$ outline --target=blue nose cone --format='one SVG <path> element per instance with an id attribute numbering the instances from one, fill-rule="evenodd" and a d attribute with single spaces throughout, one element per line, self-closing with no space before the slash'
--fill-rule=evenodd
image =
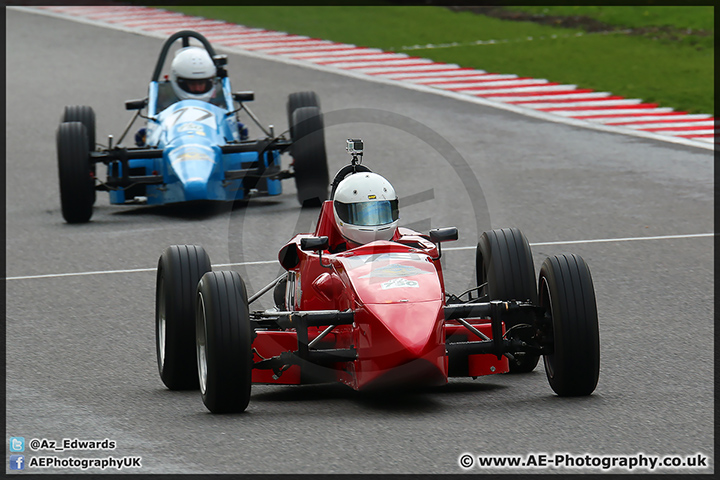
<path id="1" fill-rule="evenodd" d="M 209 199 L 208 190 L 208 183 L 206 179 L 205 181 L 201 180 L 191 179 L 185 183 L 185 197 L 186 201 L 201 200 L 205 200 Z"/>
<path id="2" fill-rule="evenodd" d="M 206 158 L 190 159 L 181 157 L 172 160 L 171 164 L 180 182 L 183 186 L 185 201 L 200 200 L 206 200 L 211 199 L 211 193 L 209 187 L 210 180 L 213 173 L 215 164 L 211 157 Z"/>

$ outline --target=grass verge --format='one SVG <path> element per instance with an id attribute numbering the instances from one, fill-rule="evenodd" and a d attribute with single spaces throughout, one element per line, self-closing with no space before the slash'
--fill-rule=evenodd
<path id="1" fill-rule="evenodd" d="M 512 7 L 517 10 L 540 15 L 585 16 L 594 18 L 616 28 L 599 32 L 586 31 L 580 22 L 576 28 L 562 28 L 530 21 L 508 20 L 434 6 L 301 6 L 240 7 L 185 6 L 164 8 L 202 17 L 224 20 L 235 23 L 409 54 L 497 73 L 511 73 L 603 91 L 630 98 L 639 98 L 681 111 L 714 114 L 714 7 Z"/>

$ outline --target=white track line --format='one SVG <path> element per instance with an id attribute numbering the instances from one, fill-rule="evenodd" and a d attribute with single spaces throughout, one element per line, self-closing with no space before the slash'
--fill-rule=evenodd
<path id="1" fill-rule="evenodd" d="M 606 239 L 599 239 L 549 242 L 530 243 L 530 247 L 557 245 L 566 245 L 621 242 L 675 239 L 685 239 L 692 238 L 713 237 L 715 233 L 705 233 L 701 234 L 671 235 L 664 236 L 642 237 L 633 237 Z M 156 271 L 156 268 L 136 268 L 138 269 L 115 270 L 80 272 L 7 277 L 6 281 L 17 280 L 55 278 L 111 274 L 120 274 L 146 272 L 151 272 Z M 256 261 L 235 263 L 213 264 L 214 268 L 225 267 L 256 265 L 277 264 L 277 260 L 268 260 L 266 261 Z M 466 246 L 462 247 L 455 247 L 443 248 L 443 251 L 450 251 L 471 250 L 476 248 L 476 246 Z"/>
<path id="2" fill-rule="evenodd" d="M 138 269 L 114 270 L 81 272 L 68 273 L 50 274 L 23 276 L 7 277 L 6 280 L 21 280 L 32 279 L 53 278 L 82 276 L 97 275 L 112 274 L 120 274 L 146 272 L 153 272 L 157 270 L 156 268 L 136 268 Z M 224 267 L 249 265 L 272 264 L 278 263 L 276 259 L 271 261 L 260 261 L 224 264 L 219 264 L 211 265 L 214 267 Z"/>
<path id="3" fill-rule="evenodd" d="M 304 52 L 287 54 L 293 58 L 309 60 L 316 63 L 321 63 L 335 60 L 339 61 L 350 58 L 375 59 L 383 57 L 388 54 L 379 49 L 368 49 L 359 48 L 355 49 L 340 50 L 329 52 Z"/>
<path id="4" fill-rule="evenodd" d="M 713 237 L 715 233 L 705 233 L 703 234 L 671 235 L 665 236 L 643 237 L 632 237 L 608 239 L 577 240 L 575 241 L 564 241 L 548 242 L 530 243 L 530 247 L 540 246 L 563 245 L 583 244 L 602 243 L 624 242 L 633 241 L 655 240 L 678 239 L 709 237 Z M 465 247 L 455 247 L 443 248 L 443 251 L 462 250 L 476 249 L 476 246 L 467 246 Z"/>
<path id="5" fill-rule="evenodd" d="M 336 67 L 341 66 L 346 63 L 349 65 L 360 65 L 365 62 L 375 62 L 383 60 L 407 60 L 410 58 L 406 55 L 402 56 L 392 54 L 376 53 L 367 53 L 359 54 L 355 53 L 351 58 L 346 55 L 338 55 L 315 57 L 311 59 L 314 63 L 323 64 L 331 64 Z"/>

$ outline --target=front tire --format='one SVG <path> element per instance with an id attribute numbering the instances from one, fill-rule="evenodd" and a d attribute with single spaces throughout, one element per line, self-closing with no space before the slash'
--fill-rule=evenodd
<path id="1" fill-rule="evenodd" d="M 88 134 L 87 130 L 81 122 L 66 122 L 59 125 L 56 137 L 58 161 L 61 208 L 64 219 L 69 223 L 84 223 L 89 221 L 92 215 L 95 196 L 94 164 L 90 157 Z"/>
<path id="2" fill-rule="evenodd" d="M 503 228 L 483 233 L 477 246 L 476 255 L 476 265 L 477 285 L 488 284 L 484 290 L 487 294 L 489 300 L 507 300 L 528 301 L 537 305 L 538 295 L 535 280 L 535 271 L 529 242 L 518 228 Z M 524 373 L 532 371 L 538 364 L 539 356 L 518 352 L 514 353 L 515 361 L 510 362 L 510 373 Z M 533 321 L 532 315 L 518 312 L 514 314 L 505 314 L 503 318 L 507 330 L 519 324 L 527 323 L 532 325 Z"/>
<path id="3" fill-rule="evenodd" d="M 599 376 L 600 355 L 598 319 L 595 294 L 590 271 L 582 257 L 571 254 L 550 257 L 545 260 L 541 268 L 539 278 L 539 288 L 540 306 L 547 308 L 545 322 L 552 327 L 553 354 L 544 356 L 545 369 L 550 386 L 560 396 L 581 396 L 590 395 L 596 387 Z"/>
<path id="4" fill-rule="evenodd" d="M 248 407 L 251 391 L 253 356 L 251 348 L 253 331 L 250 322 L 246 287 L 238 272 L 223 271 L 206 273 L 197 287 L 196 320 L 197 370 L 203 403 L 213 413 L 241 413 Z"/>
<path id="5" fill-rule="evenodd" d="M 293 142 L 290 151 L 294 161 L 293 166 L 298 199 L 299 203 L 304 206 L 317 206 L 327 199 L 329 180 L 329 173 L 325 146 L 323 117 L 320 108 L 309 106 L 297 108 L 293 113 L 291 123 L 294 134 L 291 138 Z"/>
<path id="6" fill-rule="evenodd" d="M 195 298 L 198 282 L 205 273 L 211 271 L 211 266 L 209 256 L 202 247 L 190 245 L 173 245 L 164 250 L 159 260 L 156 283 L 156 350 L 159 373 L 164 384 L 171 390 L 198 389 L 198 380 L 196 368 L 195 329 Z"/>

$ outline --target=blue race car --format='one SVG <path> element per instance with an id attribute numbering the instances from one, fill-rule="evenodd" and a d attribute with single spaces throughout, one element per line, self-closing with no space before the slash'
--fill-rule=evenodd
<path id="1" fill-rule="evenodd" d="M 107 148 L 95 148 L 95 113 L 89 106 L 66 106 L 57 133 L 57 145 L 62 215 L 68 223 L 82 223 L 90 220 L 97 191 L 109 191 L 111 204 L 136 204 L 159 205 L 193 201 L 237 201 L 256 195 L 277 195 L 282 192 L 281 179 L 294 178 L 299 202 L 303 205 L 319 205 L 326 199 L 329 180 L 324 138 L 324 125 L 317 95 L 313 92 L 290 93 L 287 104 L 289 131 L 277 136 L 271 126 L 266 130 L 245 103 L 254 99 L 254 92 L 233 92 L 225 69 L 227 55 L 217 55 L 208 40 L 197 32 L 186 30 L 174 34 L 167 39 L 160 53 L 145 100 L 126 101 L 126 110 L 137 110 L 115 146 L 109 135 Z M 170 78 L 159 79 L 171 46 L 178 39 L 183 43 L 174 58 L 186 56 L 187 78 L 181 77 L 174 59 Z M 247 140 L 247 131 L 237 115 L 244 110 L 267 136 L 256 140 Z M 137 147 L 125 147 L 121 143 L 139 115 L 148 121 L 135 137 Z M 204 60 L 212 74 L 210 78 L 194 79 Z M 282 170 L 280 155 L 288 151 L 293 159 L 290 169 Z M 98 162 L 107 165 L 107 177 L 103 182 L 95 172 Z M 203 47 L 190 44 L 190 38 L 196 39 Z M 140 112 L 147 107 L 146 116 Z"/>

